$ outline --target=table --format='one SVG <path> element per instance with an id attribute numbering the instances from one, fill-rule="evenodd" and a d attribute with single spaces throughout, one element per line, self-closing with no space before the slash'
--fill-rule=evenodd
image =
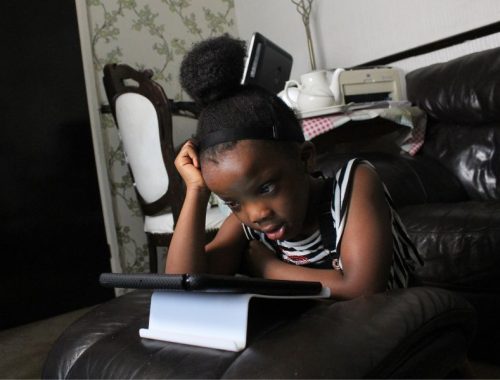
<path id="1" fill-rule="evenodd" d="M 353 150 L 363 148 L 360 150 L 372 149 L 385 151 L 397 149 L 412 155 L 416 154 L 424 143 L 426 124 L 426 113 L 417 107 L 409 106 L 405 107 L 393 107 L 376 109 L 358 110 L 350 112 L 332 114 L 302 119 L 301 123 L 306 140 L 313 141 L 319 150 L 333 149 L 342 150 L 349 149 Z"/>

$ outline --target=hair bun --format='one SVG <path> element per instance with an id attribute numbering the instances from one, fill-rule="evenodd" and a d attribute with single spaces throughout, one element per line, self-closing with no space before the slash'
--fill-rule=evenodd
<path id="1" fill-rule="evenodd" d="M 192 49 L 185 55 L 181 64 L 180 75 L 180 81 L 182 86 L 195 102 L 203 106 L 209 103 L 222 98 L 235 91 L 240 85 L 243 74 L 246 51 L 246 47 L 244 41 L 233 38 L 228 35 L 222 36 L 204 40 L 194 45 Z"/>

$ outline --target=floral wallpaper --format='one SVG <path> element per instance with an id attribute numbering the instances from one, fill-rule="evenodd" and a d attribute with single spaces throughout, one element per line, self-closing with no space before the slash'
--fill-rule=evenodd
<path id="1" fill-rule="evenodd" d="M 154 79 L 164 87 L 168 97 L 178 100 L 187 98 L 183 92 L 178 81 L 180 63 L 184 54 L 194 43 L 207 38 L 226 33 L 237 36 L 233 0 L 87 0 L 87 4 L 91 34 L 93 59 L 97 78 L 101 79 L 103 67 L 108 63 L 125 63 L 140 69 L 148 68 L 154 71 Z M 143 230 L 143 218 L 134 191 L 131 177 L 127 167 L 113 118 L 110 114 L 102 114 L 102 124 L 108 172 L 112 189 L 113 205 L 120 249 L 120 262 L 124 272 L 141 272 L 149 270 L 148 255 L 146 236 Z M 101 81 L 98 85 L 101 104 L 108 104 Z"/>

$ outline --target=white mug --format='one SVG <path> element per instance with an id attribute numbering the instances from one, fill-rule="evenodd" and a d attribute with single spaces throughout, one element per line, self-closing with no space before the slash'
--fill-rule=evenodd
<path id="1" fill-rule="evenodd" d="M 319 70 L 301 75 L 301 84 L 295 80 L 290 80 L 286 82 L 283 93 L 286 103 L 302 112 L 332 106 L 336 104 L 335 98 L 332 93 L 329 87 L 329 83 L 326 70 Z M 292 98 L 289 93 L 292 88 L 298 88 L 298 95 Z"/>

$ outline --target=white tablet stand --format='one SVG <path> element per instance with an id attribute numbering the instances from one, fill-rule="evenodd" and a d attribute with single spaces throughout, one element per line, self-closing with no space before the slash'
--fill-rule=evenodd
<path id="1" fill-rule="evenodd" d="M 250 302 L 251 298 L 285 299 L 328 298 L 331 291 L 327 288 L 323 288 L 321 292 L 315 295 L 280 296 L 242 293 L 187 292 L 165 291 L 157 291 L 152 294 L 148 329 L 140 329 L 139 333 L 141 337 L 146 338 L 213 348 L 231 351 L 240 351 L 246 348 L 248 319 Z"/>

